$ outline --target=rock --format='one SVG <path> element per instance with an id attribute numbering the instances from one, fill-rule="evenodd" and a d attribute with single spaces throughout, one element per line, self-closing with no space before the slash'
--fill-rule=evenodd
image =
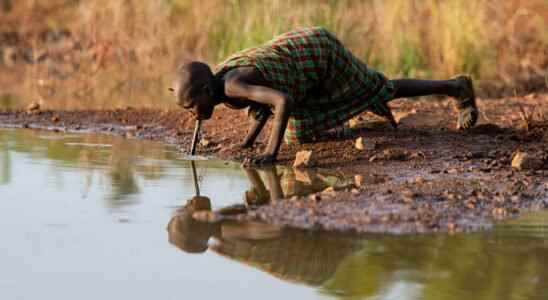
<path id="1" fill-rule="evenodd" d="M 353 128 L 357 128 L 360 123 L 360 119 L 357 117 L 353 118 L 348 121 L 348 127 Z"/>
<path id="2" fill-rule="evenodd" d="M 401 191 L 402 201 L 405 203 L 412 203 L 415 199 L 417 196 L 417 194 L 410 190 L 406 189 L 406 190 Z"/>
<path id="3" fill-rule="evenodd" d="M 414 152 L 410 155 L 409 156 L 410 159 L 417 160 L 421 160 L 426 158 L 425 154 L 421 151 L 416 151 L 418 152 Z"/>
<path id="4" fill-rule="evenodd" d="M 55 123 L 59 122 L 59 120 L 60 120 L 58 116 L 53 116 L 51 120 L 54 124 Z"/>
<path id="5" fill-rule="evenodd" d="M 321 192 L 321 194 L 322 196 L 333 197 L 335 196 L 337 192 L 335 190 L 333 187 L 329 187 L 325 189 Z"/>
<path id="6" fill-rule="evenodd" d="M 457 170 L 459 169 L 453 168 L 446 170 L 446 173 L 451 174 L 456 174 L 460 171 Z"/>
<path id="7" fill-rule="evenodd" d="M 212 142 L 210 140 L 203 138 L 200 141 L 200 146 L 207 148 L 208 146 L 212 145 Z"/>
<path id="8" fill-rule="evenodd" d="M 318 202 L 322 200 L 322 198 L 320 194 L 321 193 L 315 193 L 310 195 L 309 194 L 308 199 L 311 201 Z"/>
<path id="9" fill-rule="evenodd" d="M 355 148 L 362 151 L 365 150 L 370 151 L 375 149 L 376 148 L 376 144 L 373 142 L 369 143 L 365 143 L 363 137 L 360 137 L 355 140 Z"/>
<path id="10" fill-rule="evenodd" d="M 3 49 L 3 63 L 5 66 L 10 68 L 15 66 L 17 59 L 17 52 L 15 48 L 13 47 L 7 47 Z"/>
<path id="11" fill-rule="evenodd" d="M 27 107 L 27 111 L 30 112 L 35 111 L 40 109 L 40 104 L 38 102 L 34 101 L 30 103 Z"/>
<path id="12" fill-rule="evenodd" d="M 531 154 L 527 153 L 528 152 L 517 151 L 514 155 L 511 164 L 512 168 L 519 170 L 537 170 L 542 168 L 543 166 L 543 161 L 539 158 L 536 157 Z"/>
<path id="13" fill-rule="evenodd" d="M 295 160 L 293 164 L 294 169 L 295 168 L 302 168 L 311 167 L 316 165 L 316 160 L 314 156 L 312 151 L 308 150 L 304 150 L 296 153 Z"/>
<path id="14" fill-rule="evenodd" d="M 365 177 L 362 175 L 355 175 L 354 178 L 354 183 L 356 187 L 361 187 L 365 186 Z"/>

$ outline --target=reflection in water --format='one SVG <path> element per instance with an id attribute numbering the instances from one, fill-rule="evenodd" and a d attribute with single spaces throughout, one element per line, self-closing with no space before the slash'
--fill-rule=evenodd
<path id="1" fill-rule="evenodd" d="M 300 285 L 285 285 L 287 281 L 312 287 L 324 297 L 340 299 L 548 299 L 548 213 L 540 213 L 496 227 L 493 231 L 484 233 L 449 235 L 442 234 L 397 236 L 377 235 L 355 235 L 294 230 L 256 222 L 239 222 L 220 219 L 214 223 L 199 222 L 192 217 L 195 212 L 216 210 L 224 213 L 224 207 L 217 209 L 215 204 L 230 205 L 243 195 L 241 206 L 250 209 L 276 199 L 302 195 L 332 186 L 345 185 L 349 179 L 332 174 L 304 173 L 282 168 L 271 168 L 242 170 L 237 166 L 213 161 L 199 162 L 202 183 L 199 192 L 171 215 L 174 202 L 182 191 L 189 197 L 193 188 L 187 161 L 179 159 L 178 154 L 154 143 L 136 142 L 110 137 L 91 135 L 74 136 L 25 130 L 0 130 L 0 189 L 11 196 L 0 198 L 0 221 L 6 243 L 15 247 L 0 247 L 0 261 L 15 278 L 12 282 L 0 279 L 1 295 L 10 284 L 34 296 L 27 285 L 43 282 L 49 291 L 54 282 L 68 282 L 63 288 L 80 290 L 71 272 L 82 273 L 81 264 L 89 268 L 99 266 L 95 280 L 85 281 L 84 286 L 96 282 L 98 290 L 115 288 L 112 278 L 128 278 L 128 291 L 135 290 L 134 276 L 148 274 L 156 267 L 154 274 L 164 274 L 163 278 L 141 278 L 151 292 L 164 282 L 176 281 L 177 291 L 170 298 L 180 291 L 178 285 L 185 281 L 193 299 L 202 293 L 200 282 L 213 282 L 234 293 L 229 298 L 247 299 L 245 294 L 236 294 L 233 279 L 260 277 L 248 270 L 255 268 L 272 275 L 261 277 L 254 291 L 277 296 L 279 287 L 286 287 L 292 294 L 306 289 Z M 86 185 L 93 195 L 104 189 L 107 193 L 105 203 L 93 197 L 80 202 L 73 193 L 63 193 L 80 187 L 63 186 L 62 177 L 67 173 L 83 177 Z M 169 256 L 172 250 L 160 232 L 168 219 L 168 241 L 182 251 L 201 255 Z M 29 186 L 48 187 L 52 184 L 60 184 L 60 190 L 47 189 L 47 195 L 27 191 Z M 96 206 L 125 207 L 127 211 L 107 210 L 107 219 Z M 35 170 L 47 170 L 47 183 L 42 182 L 42 174 L 24 177 Z M 171 184 L 177 189 L 156 189 L 154 185 L 164 187 Z M 208 259 L 217 253 L 228 260 Z M 167 268 L 179 262 L 186 268 Z M 106 274 L 115 276 L 98 283 Z M 226 264 L 229 259 L 243 264 Z M 119 217 L 130 222 L 118 223 Z M 178 276 L 190 273 L 192 278 Z M 112 147 L 92 147 L 106 144 Z M 52 269 L 66 271 L 52 273 Z M 50 227 L 60 223 L 63 227 Z M 91 258 L 82 262 L 81 257 Z"/>
<path id="2" fill-rule="evenodd" d="M 99 169 L 106 169 L 107 180 L 111 189 L 108 199 L 110 205 L 117 207 L 132 203 L 132 197 L 140 193 L 139 179 L 141 177 L 147 180 L 161 180 L 164 168 L 177 167 L 188 168 L 187 163 L 179 159 L 177 151 L 165 151 L 161 145 L 144 141 L 134 142 L 129 142 L 125 139 L 102 135 L 67 135 L 27 130 L 0 130 L 0 184 L 9 184 L 11 177 L 11 169 L 12 159 L 9 152 L 29 154 L 33 159 L 47 159 L 63 165 L 69 166 L 77 162 L 89 175 Z M 248 169 L 244 170 L 251 184 L 252 188 L 243 194 L 244 202 L 248 205 L 259 205 L 273 199 L 288 198 L 294 195 L 303 195 L 322 190 L 329 186 L 342 184 L 349 179 L 327 174 L 320 174 L 303 171 L 295 171 L 289 168 L 272 167 L 261 169 Z M 206 166 L 227 169 L 223 162 L 208 161 Z"/>
<path id="3" fill-rule="evenodd" d="M 380 235 L 356 236 L 345 234 L 294 230 L 256 222 L 223 221 L 215 223 L 200 222 L 192 219 L 192 213 L 201 210 L 210 210 L 209 198 L 204 197 L 190 200 L 183 208 L 178 210 L 168 224 L 169 242 L 186 252 L 199 254 L 209 250 L 231 259 L 259 269 L 283 280 L 319 287 L 321 292 L 342 299 L 368 299 L 372 297 L 395 299 L 515 299 L 544 299 L 538 295 L 548 295 L 548 235 L 545 229 L 532 231 L 531 235 L 519 233 L 519 237 L 513 236 L 512 231 L 499 229 L 487 234 L 457 235 L 385 236 Z M 548 215 L 544 214 L 540 217 L 546 221 Z"/>
<path id="4" fill-rule="evenodd" d="M 211 209 L 209 197 L 198 196 L 189 200 L 184 207 L 178 210 L 168 225 L 169 241 L 183 251 L 190 253 L 202 253 L 209 249 L 228 258 L 246 263 L 283 279 L 313 285 L 319 285 L 323 283 L 333 275 L 343 258 L 361 248 L 361 242 L 342 234 L 319 234 L 312 232 L 284 229 L 277 226 L 258 222 L 221 221 L 213 223 L 196 221 L 192 216 L 193 212 Z M 210 239 L 214 240 L 210 247 Z"/>
<path id="5" fill-rule="evenodd" d="M 193 213 L 200 211 L 211 211 L 210 198 L 196 195 L 177 211 L 168 224 L 169 241 L 183 251 L 190 253 L 203 253 L 209 250 L 228 258 L 261 270 L 283 280 L 318 287 L 322 293 L 343 299 L 529 299 L 546 299 L 538 295 L 548 295 L 548 220 L 548 213 L 534 215 L 506 227 L 500 226 L 492 232 L 463 235 L 427 235 L 413 236 L 355 235 L 297 230 L 256 222 L 242 222 L 221 219 L 217 222 L 203 222 L 193 219 Z M 273 199 L 290 196 L 297 191 L 314 191 L 312 180 L 307 183 L 295 180 L 294 173 L 288 172 L 280 177 L 274 167 L 261 170 L 245 170 L 253 187 L 246 192 L 247 205 L 263 204 Z M 282 190 L 283 177 L 294 188 Z M 264 173 L 264 182 L 259 173 Z"/>

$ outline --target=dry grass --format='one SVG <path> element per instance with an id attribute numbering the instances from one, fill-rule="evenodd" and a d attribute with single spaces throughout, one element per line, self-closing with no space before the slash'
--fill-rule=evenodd
<path id="1" fill-rule="evenodd" d="M 59 0 L 47 1 L 19 0 L 13 2 L 11 11 L 1 16 L 6 20 L 0 26 L 0 30 L 17 30 L 28 37 L 28 42 L 35 52 L 52 46 L 40 43 L 37 33 L 47 28 L 68 28 L 83 50 L 67 59 L 78 64 L 78 69 L 61 79 L 50 71 L 58 67 L 38 65 L 24 67 L 19 65 L 17 71 L 25 70 L 24 90 L 34 92 L 34 97 L 59 98 L 58 85 L 74 90 L 63 97 L 65 105 L 72 105 L 75 99 L 91 99 L 100 106 L 115 102 L 133 105 L 154 104 L 160 99 L 169 99 L 164 87 L 168 84 L 168 73 L 182 55 L 215 63 L 235 51 L 261 43 L 282 32 L 298 26 L 319 25 L 329 28 L 355 53 L 367 63 L 393 77 L 446 78 L 459 73 L 470 73 L 477 79 L 484 92 L 498 91 L 514 93 L 526 88 L 546 87 L 548 75 L 548 3 L 544 0 L 518 1 L 477 0 L 473 1 L 445 0 L 393 0 L 389 1 L 315 0 L 284 1 L 278 0 L 151 0 L 147 1 L 129 0 Z"/>

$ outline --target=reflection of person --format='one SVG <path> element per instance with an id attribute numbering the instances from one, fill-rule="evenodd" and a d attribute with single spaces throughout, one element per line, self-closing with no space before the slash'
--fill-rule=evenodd
<path id="1" fill-rule="evenodd" d="M 396 127 L 396 123 L 387 103 L 396 98 L 421 96 L 439 94 L 455 97 L 459 108 L 458 128 L 468 129 L 476 123 L 478 115 L 472 82 L 468 76 L 462 76 L 449 80 L 420 80 L 410 79 L 388 80 L 383 74 L 368 67 L 356 57 L 331 33 L 319 26 L 290 31 L 261 46 L 245 50 L 234 55 L 218 66 L 218 71 L 215 75 L 207 64 L 196 61 L 189 61 L 182 64 L 178 71 L 178 77 L 171 89 L 178 99 L 178 104 L 192 112 L 199 120 L 210 119 L 215 106 L 222 103 L 233 109 L 248 108 L 253 118 L 250 129 L 241 147 L 251 147 L 274 109 L 274 121 L 268 144 L 263 154 L 250 160 L 252 164 L 266 164 L 275 162 L 284 135 L 287 143 L 306 143 L 322 138 L 327 131 L 342 124 L 349 119 L 365 111 L 371 111 L 388 119 Z"/>
<path id="2" fill-rule="evenodd" d="M 276 238 L 281 231 L 279 227 L 259 222 L 239 222 L 222 219 L 216 222 L 206 222 L 194 219 L 193 214 L 202 211 L 211 211 L 210 200 L 206 197 L 196 196 L 187 202 L 187 204 L 177 211 L 168 224 L 167 228 L 168 232 L 169 242 L 187 253 L 204 253 L 208 248 L 209 239 L 213 237 L 220 241 L 225 240 L 262 240 Z"/>
<path id="3" fill-rule="evenodd" d="M 304 171 L 290 169 L 286 169 L 280 176 L 275 166 L 265 167 L 266 168 L 257 169 L 249 168 L 245 170 L 246 174 L 252 185 L 251 189 L 245 192 L 244 196 L 244 200 L 247 205 L 253 206 L 266 204 L 271 200 L 275 200 L 295 196 L 304 196 L 325 189 L 328 185 L 320 179 L 314 174 Z M 297 172 L 299 172 L 303 178 L 297 180 Z M 265 183 L 261 177 L 260 173 L 264 174 Z"/>
<path id="4" fill-rule="evenodd" d="M 192 216 L 193 213 L 199 211 L 211 211 L 211 204 L 209 198 L 201 196 L 195 196 L 187 202 L 185 206 L 178 210 L 176 214 L 170 221 L 167 228 L 169 235 L 169 242 L 184 251 L 190 253 L 200 253 L 205 252 L 208 248 L 208 241 L 211 236 L 215 234 L 217 227 L 210 223 L 197 221 Z"/>
<path id="5" fill-rule="evenodd" d="M 334 274 L 341 261 L 350 254 L 361 248 L 361 243 L 356 242 L 353 238 L 343 234 L 315 233 L 299 230 L 283 229 L 275 225 L 258 222 L 241 222 L 225 220 L 213 223 L 201 222 L 193 219 L 192 214 L 197 211 L 210 209 L 207 204 L 209 199 L 202 197 L 198 199 L 193 199 L 177 212 L 168 225 L 169 242 L 188 253 L 203 253 L 209 249 L 228 258 L 253 266 L 283 279 L 314 285 L 322 284 Z"/>
<path id="6" fill-rule="evenodd" d="M 252 186 L 250 190 L 246 191 L 244 195 L 244 201 L 247 205 L 254 206 L 267 204 L 271 200 L 275 200 L 284 198 L 283 192 L 280 184 L 280 180 L 275 167 L 272 166 L 259 170 L 265 173 L 266 179 L 266 186 L 257 169 L 249 168 L 245 169 L 246 174 Z"/>

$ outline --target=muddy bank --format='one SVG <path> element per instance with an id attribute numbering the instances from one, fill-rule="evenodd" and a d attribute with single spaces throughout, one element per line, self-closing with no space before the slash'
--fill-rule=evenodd
<path id="1" fill-rule="evenodd" d="M 381 120 L 367 114 L 356 119 L 352 125 L 358 127 L 366 145 L 362 151 L 355 148 L 354 139 L 339 140 L 296 146 L 282 145 L 279 164 L 290 165 L 297 151 L 312 150 L 318 162 L 314 169 L 324 169 L 354 177 L 353 182 L 307 196 L 297 196 L 284 200 L 273 200 L 269 204 L 230 218 L 247 219 L 259 219 L 279 225 L 309 228 L 365 232 L 391 232 L 398 233 L 444 231 L 456 232 L 488 228 L 493 221 L 515 217 L 526 211 L 548 208 L 548 126 L 546 120 L 548 113 L 548 94 L 534 94 L 518 98 L 482 99 L 478 103 L 482 113 L 479 125 L 468 133 L 454 131 L 456 117 L 451 100 L 400 100 L 391 105 L 401 126 L 396 132 Z M 35 108 L 31 110 L 0 111 L 0 126 L 5 127 L 38 128 L 58 131 L 99 132 L 121 135 L 131 138 L 158 140 L 176 145 L 183 151 L 188 148 L 193 128 L 193 119 L 185 111 L 124 108 L 116 110 L 53 111 L 42 108 Z M 256 147 L 250 150 L 242 151 L 230 148 L 244 136 L 247 121 L 244 112 L 221 108 L 215 111 L 213 119 L 204 123 L 203 142 L 197 149 L 200 154 L 240 161 L 247 156 L 260 153 L 265 145 L 266 134 L 262 134 Z M 517 149 L 529 154 L 537 163 L 529 169 L 518 171 L 511 167 L 513 156 Z M 307 171 L 300 171 L 298 177 L 303 183 L 308 180 Z"/>

